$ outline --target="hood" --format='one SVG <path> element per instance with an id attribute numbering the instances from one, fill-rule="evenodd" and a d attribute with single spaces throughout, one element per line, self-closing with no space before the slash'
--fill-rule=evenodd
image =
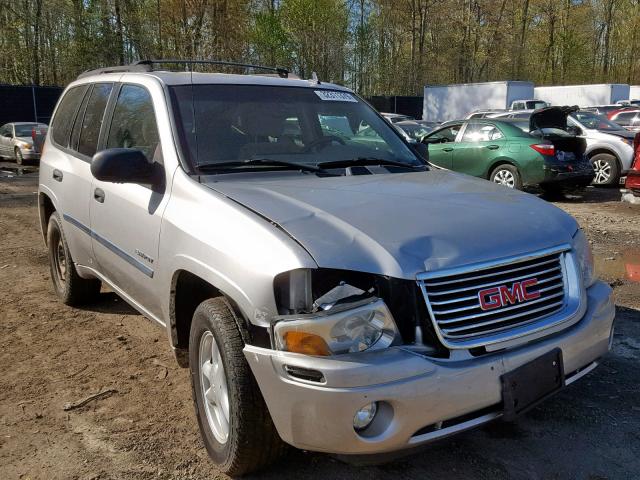
<path id="1" fill-rule="evenodd" d="M 621 130 L 610 131 L 608 130 L 602 130 L 599 132 L 603 133 L 633 140 L 634 139 L 637 132 L 636 132 L 629 130 L 623 129 Z"/>
<path id="2" fill-rule="evenodd" d="M 31 137 L 29 136 L 18 136 L 20 137 L 15 137 L 16 140 L 31 145 L 33 144 L 33 141 Z"/>
<path id="3" fill-rule="evenodd" d="M 510 190 L 490 182 L 447 171 L 432 171 L 426 172 L 327 177 L 295 174 L 271 179 L 255 176 L 251 179 L 220 180 L 220 176 L 201 177 L 203 183 L 275 223 L 306 248 L 319 267 L 360 271 L 413 280 L 417 273 L 523 254 L 564 243 L 569 243 L 578 226 L 573 218 L 559 209 L 532 195 Z"/>
<path id="4" fill-rule="evenodd" d="M 563 130 L 567 130 L 567 116 L 580 109 L 578 106 L 553 106 L 551 107 L 547 107 L 536 110 L 532 113 L 529 120 L 530 124 L 530 131 L 539 130 L 543 128 L 554 128 Z"/>

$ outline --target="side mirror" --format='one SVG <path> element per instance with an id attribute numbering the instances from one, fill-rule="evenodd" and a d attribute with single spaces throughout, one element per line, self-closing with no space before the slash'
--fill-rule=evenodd
<path id="1" fill-rule="evenodd" d="M 428 162 L 429 158 L 428 145 L 424 143 L 418 142 L 413 145 L 413 146 L 415 153 L 420 157 L 426 162 Z"/>
<path id="2" fill-rule="evenodd" d="M 583 134 L 582 130 L 580 127 L 573 125 L 569 125 L 566 130 L 567 130 L 567 132 L 573 135 L 578 136 Z"/>
<path id="3" fill-rule="evenodd" d="M 149 162 L 141 150 L 126 148 L 112 148 L 98 152 L 93 156 L 90 168 L 93 175 L 97 180 L 114 183 L 123 183 L 156 184 L 161 178 L 162 170 L 158 164 Z"/>

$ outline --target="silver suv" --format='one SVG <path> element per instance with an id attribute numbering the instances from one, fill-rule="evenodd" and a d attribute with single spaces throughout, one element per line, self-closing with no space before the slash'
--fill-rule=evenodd
<path id="1" fill-rule="evenodd" d="M 151 320 L 164 327 L 180 364 L 190 369 L 198 422 L 207 450 L 222 471 L 235 476 L 265 467 L 283 453 L 285 443 L 303 449 L 358 457 L 407 449 L 501 418 L 511 419 L 592 370 L 610 346 L 614 313 L 610 287 L 595 278 L 589 243 L 573 218 L 537 197 L 453 172 L 429 168 L 421 153 L 353 92 L 337 85 L 293 78 L 281 69 L 263 76 L 157 71 L 155 61 L 90 72 L 68 85 L 56 109 L 42 157 L 39 185 L 40 220 L 50 259 L 53 284 L 62 302 L 72 306 L 94 300 L 104 282 Z"/>

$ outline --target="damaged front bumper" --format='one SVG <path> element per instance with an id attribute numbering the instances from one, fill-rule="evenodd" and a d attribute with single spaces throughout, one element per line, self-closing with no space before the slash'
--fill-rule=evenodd
<path id="1" fill-rule="evenodd" d="M 296 447 L 309 450 L 349 455 L 362 455 L 391 452 L 406 449 L 453 434 L 495 419 L 502 415 L 501 376 L 556 348 L 561 348 L 567 385 L 588 372 L 609 349 L 615 311 L 609 286 L 597 281 L 587 292 L 588 306 L 586 313 L 579 322 L 566 330 L 545 339 L 507 351 L 459 360 L 430 358 L 401 347 L 329 357 L 315 357 L 246 345 L 244 352 L 260 388 L 278 432 L 284 441 Z M 370 427 L 358 434 L 353 427 L 354 412 L 371 402 L 378 402 L 378 412 Z"/>

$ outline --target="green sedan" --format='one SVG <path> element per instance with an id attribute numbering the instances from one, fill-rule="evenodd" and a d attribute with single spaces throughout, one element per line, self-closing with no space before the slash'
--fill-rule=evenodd
<path id="1" fill-rule="evenodd" d="M 584 154 L 586 146 L 584 140 L 574 135 L 566 127 L 566 115 L 557 106 L 545 110 L 546 115 L 532 115 L 531 122 L 515 120 L 499 120 L 490 118 L 448 122 L 422 139 L 429 149 L 429 161 L 437 166 L 489 180 L 511 188 L 521 189 L 527 186 L 538 186 L 550 191 L 586 187 L 593 177 L 593 169 Z"/>

